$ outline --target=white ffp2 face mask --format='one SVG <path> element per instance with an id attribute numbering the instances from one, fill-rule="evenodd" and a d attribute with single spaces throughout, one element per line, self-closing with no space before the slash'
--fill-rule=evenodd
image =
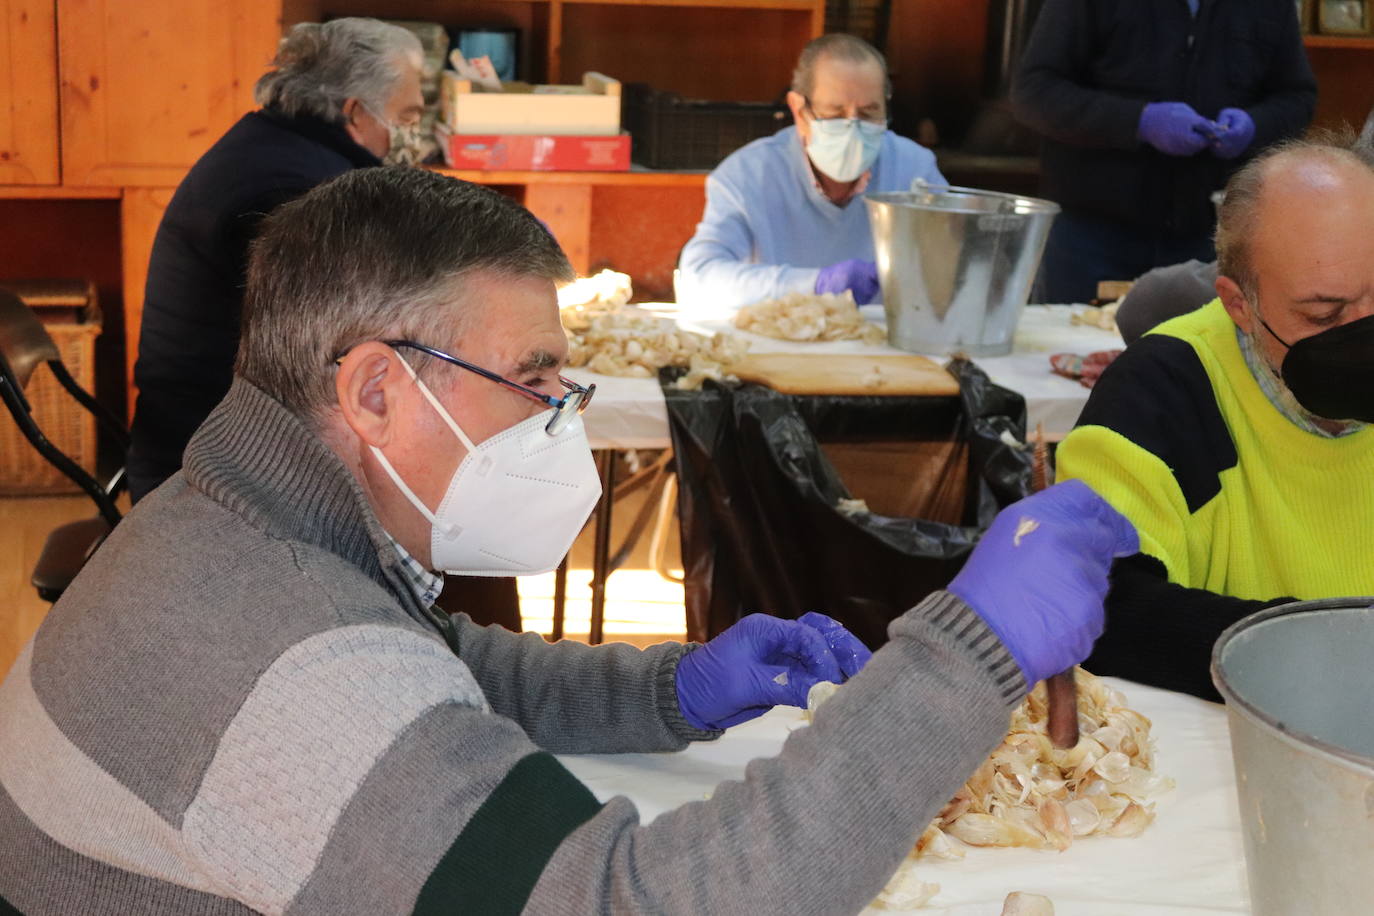
<path id="1" fill-rule="evenodd" d="M 436 511 L 431 512 L 402 479 L 379 449 L 370 447 L 381 466 L 401 492 L 431 523 L 431 566 L 448 574 L 497 577 L 541 574 L 555 569 L 566 554 L 601 496 L 601 486 L 580 415 L 554 437 L 544 431 L 550 416 L 542 411 L 475 446 L 405 360 L 401 360 L 423 394 L 468 451 L 455 472 Z"/>
<path id="2" fill-rule="evenodd" d="M 806 151 L 813 165 L 821 172 L 835 181 L 848 182 L 856 180 L 871 168 L 880 151 L 885 126 L 847 118 L 813 119 Z"/>

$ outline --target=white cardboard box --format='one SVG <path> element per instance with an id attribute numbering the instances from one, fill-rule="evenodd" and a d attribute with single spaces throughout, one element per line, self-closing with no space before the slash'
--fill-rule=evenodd
<path id="1" fill-rule="evenodd" d="M 619 81 L 594 72 L 585 73 L 580 86 L 552 86 L 513 82 L 503 84 L 500 92 L 485 90 L 470 80 L 462 79 L 453 70 L 444 70 L 441 84 L 441 117 L 454 133 L 468 135 L 544 135 L 615 136 L 620 132 L 621 86 Z"/>

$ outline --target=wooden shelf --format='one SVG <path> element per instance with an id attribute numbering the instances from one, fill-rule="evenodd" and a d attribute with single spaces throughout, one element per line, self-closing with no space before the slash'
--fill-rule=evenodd
<path id="1" fill-rule="evenodd" d="M 520 171 L 510 170 L 458 170 L 435 167 L 434 172 L 478 184 L 491 185 L 544 185 L 704 187 L 708 172 L 642 171 L 613 172 Z"/>
<path id="2" fill-rule="evenodd" d="M 815 5 L 811 0 L 556 0 L 563 5 L 610 5 L 676 7 L 708 7 L 756 10 L 770 10 L 811 11 Z"/>
<path id="3" fill-rule="evenodd" d="M 1364 36 L 1318 35 L 1305 35 L 1303 39 L 1305 46 L 1311 48 L 1334 48 L 1358 50 L 1374 50 L 1374 37 Z"/>
<path id="4" fill-rule="evenodd" d="M 122 195 L 122 188 L 44 185 L 9 185 L 0 187 L 0 199 L 119 199 Z"/>

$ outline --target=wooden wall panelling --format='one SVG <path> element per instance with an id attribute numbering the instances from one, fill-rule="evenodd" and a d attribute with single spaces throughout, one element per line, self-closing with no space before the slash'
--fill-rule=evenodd
<path id="1" fill-rule="evenodd" d="M 0 184 L 56 184 L 60 181 L 59 165 L 56 21 L 51 0 L 0 0 L 0 46 L 7 51 L 0 60 Z"/>
<path id="2" fill-rule="evenodd" d="M 174 192 L 173 188 L 128 188 L 123 197 L 120 218 L 122 241 L 125 357 L 124 370 L 128 398 L 127 405 L 128 415 L 131 419 L 135 402 L 133 370 L 137 355 L 145 288 L 151 251 L 158 226 Z"/>
<path id="3" fill-rule="evenodd" d="M 256 0 L 144 0 L 135 4 L 116 0 L 57 0 L 61 89 L 62 153 L 64 182 L 73 185 L 175 186 L 189 166 L 252 105 L 252 86 L 274 53 L 280 13 L 280 5 Z"/>
<path id="4" fill-rule="evenodd" d="M 943 144 L 960 141 L 971 124 L 982 97 L 988 10 L 988 0 L 904 0 L 893 4 L 887 47 L 894 92 L 893 105 L 894 129 L 913 138 L 921 118 L 933 118 Z"/>
<path id="5" fill-rule="evenodd" d="M 629 274 L 633 279 L 635 301 L 670 301 L 674 300 L 673 273 L 681 249 L 692 236 L 701 217 L 705 202 L 704 183 L 694 185 L 661 186 L 605 185 L 594 188 L 591 228 L 591 271 L 609 267 Z"/>
<path id="6" fill-rule="evenodd" d="M 95 283 L 104 320 L 102 334 L 96 341 L 97 397 L 115 412 L 122 410 L 124 394 L 123 367 L 124 346 L 120 251 L 120 204 L 117 196 L 100 199 L 0 199 L 0 282 L 6 279 L 63 278 L 88 279 Z"/>
<path id="7" fill-rule="evenodd" d="M 577 80 L 585 70 L 598 70 L 626 82 L 637 81 L 699 99 L 745 101 L 774 99 L 787 89 L 799 51 L 813 35 L 816 19 L 810 9 L 613 5 L 570 3 L 562 5 L 561 81 Z"/>
<path id="8" fill-rule="evenodd" d="M 1358 131 L 1374 106 L 1374 42 L 1364 47 L 1309 47 L 1308 56 L 1318 83 L 1317 107 L 1313 121 L 1313 127 L 1336 128 L 1348 124 Z"/>
<path id="9" fill-rule="evenodd" d="M 560 244 L 575 270 L 585 276 L 590 270 L 590 249 L 593 189 L 590 184 L 531 184 L 525 189 L 524 204 L 535 216 L 544 221 Z"/>

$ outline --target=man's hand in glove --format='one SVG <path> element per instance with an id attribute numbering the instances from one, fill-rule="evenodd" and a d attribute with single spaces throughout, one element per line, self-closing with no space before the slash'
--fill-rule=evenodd
<path id="1" fill-rule="evenodd" d="M 1139 552 L 1139 539 L 1131 523 L 1081 481 L 1073 480 L 1057 485 L 1005 508 L 996 518 L 948 589 L 976 611 L 1001 639 L 1021 669 L 1028 687 L 1085 659 L 1104 626 L 1103 602 L 1108 589 L 1108 573 L 1114 558 Z"/>
<path id="2" fill-rule="evenodd" d="M 842 682 L 865 663 L 872 654 L 839 623 L 823 615 L 811 613 L 798 620 L 786 620 L 762 614 L 748 615 L 702 647 L 683 655 L 676 669 L 676 689 L 680 711 L 688 723 L 699 730 L 723 729 L 757 717 L 778 704 L 805 707 L 808 690 L 818 681 Z"/>
<path id="3" fill-rule="evenodd" d="M 1200 115 L 1188 104 L 1180 102 L 1159 102 L 1146 105 L 1140 115 L 1137 134 L 1140 140 L 1169 155 L 1176 156 L 1191 156 L 1202 150 L 1208 143 L 1214 131 L 1214 125 Z"/>
<path id="4" fill-rule="evenodd" d="M 1226 108 L 1221 110 L 1217 118 L 1215 136 L 1210 145 L 1217 157 L 1223 159 L 1232 159 L 1238 157 L 1250 147 L 1255 133 L 1255 125 L 1248 113 L 1238 108 Z"/>
<path id="5" fill-rule="evenodd" d="M 857 304 L 862 305 L 873 301 L 879 291 L 879 285 L 875 262 L 851 259 L 822 268 L 818 274 L 814 289 L 816 293 L 840 293 L 850 289 Z"/>

